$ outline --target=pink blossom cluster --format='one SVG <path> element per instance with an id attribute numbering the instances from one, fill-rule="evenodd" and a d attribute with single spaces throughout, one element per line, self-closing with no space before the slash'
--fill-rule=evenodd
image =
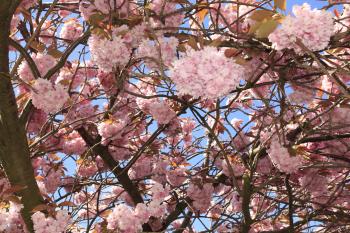
<path id="1" fill-rule="evenodd" d="M 242 199 L 243 199 L 239 194 L 238 192 L 234 191 L 231 195 L 231 204 L 228 208 L 228 211 L 237 212 L 243 211 L 242 210 Z"/>
<path id="2" fill-rule="evenodd" d="M 50 55 L 41 53 L 37 53 L 32 55 L 32 58 L 36 65 L 41 76 L 44 76 L 50 69 L 54 67 L 56 63 L 56 59 Z M 27 82 L 29 82 L 35 79 L 33 75 L 32 71 L 29 65 L 26 61 L 24 61 L 19 65 L 18 70 L 18 74 L 21 79 Z"/>
<path id="3" fill-rule="evenodd" d="M 162 14 L 163 15 L 169 14 L 174 12 L 174 11 L 178 10 L 176 2 L 169 1 L 165 0 L 153 0 L 150 6 L 151 9 L 158 15 Z M 168 28 L 180 26 L 184 18 L 184 14 L 180 12 L 176 14 L 172 14 L 165 18 L 163 22 L 155 18 L 151 18 L 151 23 L 153 27 L 168 27 Z"/>
<path id="4" fill-rule="evenodd" d="M 150 105 L 150 110 L 149 108 L 150 113 L 155 120 L 160 124 L 167 124 L 176 117 L 176 115 L 175 111 L 171 109 L 169 105 L 164 101 L 159 101 Z"/>
<path id="5" fill-rule="evenodd" d="M 124 143 L 120 143 L 120 141 L 119 140 L 117 145 L 114 145 L 114 143 L 111 143 L 108 148 L 109 152 L 114 159 L 117 160 L 123 160 L 128 159 L 131 155 L 130 149 L 127 146 L 127 144 L 124 145 Z"/>
<path id="6" fill-rule="evenodd" d="M 58 210 L 54 219 L 52 216 L 46 217 L 45 214 L 39 211 L 33 214 L 32 217 L 35 233 L 46 233 L 53 232 L 62 233 L 66 232 L 71 220 L 70 216 L 67 211 L 63 210 Z"/>
<path id="7" fill-rule="evenodd" d="M 185 147 L 187 147 L 191 145 L 193 136 L 193 130 L 194 130 L 196 126 L 196 122 L 193 119 L 189 118 L 181 118 L 181 125 L 182 133 L 181 138 L 183 139 Z"/>
<path id="8" fill-rule="evenodd" d="M 63 168 L 61 167 L 56 168 L 58 169 L 52 169 L 52 167 L 50 167 L 45 171 L 47 175 L 45 177 L 43 182 L 44 186 L 40 186 L 43 188 L 40 190 L 47 194 L 50 193 L 54 193 L 61 184 L 61 178 L 64 173 Z"/>
<path id="9" fill-rule="evenodd" d="M 228 176 L 231 176 L 231 173 L 229 167 L 230 165 L 230 169 L 231 167 L 235 176 L 242 176 L 245 170 L 245 168 L 240 159 L 236 158 L 234 158 L 234 160 L 228 164 L 227 163 L 223 158 L 222 161 L 222 169 L 224 174 Z"/>
<path id="10" fill-rule="evenodd" d="M 92 60 L 97 64 L 102 71 L 106 72 L 110 72 L 114 71 L 118 67 L 123 67 L 127 64 L 130 59 L 131 52 L 131 48 L 127 46 L 127 45 L 121 36 L 118 35 L 117 30 L 112 33 L 110 40 L 109 38 L 103 38 L 96 34 L 92 34 L 88 42 L 91 53 Z"/>
<path id="11" fill-rule="evenodd" d="M 39 41 L 47 45 L 51 45 L 54 40 L 54 36 L 56 31 L 56 25 L 51 22 L 53 21 L 47 20 L 42 24 L 42 26 L 40 29 L 40 34 Z"/>
<path id="12" fill-rule="evenodd" d="M 58 12 L 59 16 L 64 17 L 68 16 L 71 12 L 72 10 L 73 12 L 75 8 L 74 5 L 75 0 L 60 0 L 57 2 L 61 3 L 72 4 L 72 6 L 66 5 L 64 9 L 60 9 Z"/>
<path id="13" fill-rule="evenodd" d="M 169 184 L 176 187 L 182 185 L 183 183 L 187 178 L 187 176 L 186 171 L 187 171 L 186 167 L 182 166 L 179 166 L 171 170 L 166 171 L 166 180 L 167 180 Z"/>
<path id="14" fill-rule="evenodd" d="M 137 160 L 132 168 L 131 167 L 128 173 L 131 179 L 140 179 L 146 176 L 152 175 L 154 162 L 151 156 L 143 156 Z"/>
<path id="15" fill-rule="evenodd" d="M 118 229 L 124 233 L 136 233 L 142 231 L 142 224 L 147 222 L 151 216 L 156 217 L 160 217 L 164 215 L 166 211 L 166 206 L 162 203 L 169 194 L 169 189 L 163 187 L 160 183 L 155 183 L 151 189 L 151 193 L 153 194 L 152 199 L 147 205 L 143 203 L 137 204 L 134 210 L 130 207 L 125 204 L 121 204 L 115 207 L 112 213 L 108 216 L 107 221 L 108 222 L 107 229 L 114 230 Z"/>
<path id="16" fill-rule="evenodd" d="M 297 43 L 298 38 L 302 44 L 312 51 L 316 51 L 325 49 L 328 45 L 331 37 L 334 33 L 334 24 L 331 12 L 314 9 L 312 10 L 310 5 L 306 3 L 302 5 L 297 5 L 293 6 L 293 13 L 296 17 L 288 16 L 284 19 L 280 28 L 278 28 L 272 33 L 268 37 L 273 47 L 277 50 L 290 49 L 294 49 L 298 53 L 306 53 L 300 47 Z"/>
<path id="17" fill-rule="evenodd" d="M 144 112 L 151 115 L 159 124 L 167 124 L 176 118 L 176 112 L 169 106 L 168 102 L 159 98 L 145 98 L 137 97 L 136 99 L 136 103 L 139 108 Z M 146 96 L 151 96 L 155 94 L 156 94 L 155 90 L 149 86 L 147 85 L 140 84 L 139 83 L 142 94 Z M 138 89 L 137 92 L 139 92 Z"/>
<path id="18" fill-rule="evenodd" d="M 58 84 L 54 86 L 49 80 L 45 80 L 45 79 L 40 78 L 35 81 L 35 82 L 33 86 L 34 90 L 31 92 L 32 102 L 35 107 L 42 110 L 47 113 L 54 113 L 61 109 L 65 103 L 66 103 L 69 98 L 69 96 L 67 92 L 62 85 Z"/>
<path id="19" fill-rule="evenodd" d="M 132 27 L 126 26 L 128 25 L 123 25 L 119 27 L 115 28 L 112 29 L 112 34 L 113 34 L 122 38 L 124 43 L 129 47 L 132 48 L 137 48 L 143 39 L 144 36 L 148 29 L 148 27 L 146 23 L 142 23 Z"/>
<path id="20" fill-rule="evenodd" d="M 42 158 L 36 158 L 36 159 L 32 161 L 33 167 L 35 171 L 36 179 L 40 190 L 42 194 L 54 193 L 56 190 L 61 184 L 61 179 L 63 175 L 64 177 L 64 170 L 62 164 L 56 163 L 53 161 L 57 159 L 56 155 L 52 155 L 50 159 Z"/>
<path id="21" fill-rule="evenodd" d="M 73 126 L 77 124 L 80 124 L 88 119 L 94 119 L 95 117 L 96 109 L 97 111 L 96 106 L 92 105 L 92 102 L 88 100 L 84 100 L 78 99 L 78 102 L 71 106 L 68 113 L 67 112 L 65 120 L 69 122 L 74 122 Z"/>
<path id="22" fill-rule="evenodd" d="M 96 162 L 91 159 L 93 158 L 88 158 L 83 161 L 77 169 L 77 174 L 82 177 L 88 177 L 92 176 L 98 172 L 98 167 Z"/>
<path id="23" fill-rule="evenodd" d="M 128 206 L 124 204 L 120 204 L 114 208 L 112 213 L 108 216 L 107 221 L 108 222 L 107 229 L 114 230 L 119 229 L 121 232 L 126 233 L 137 233 L 142 231 L 142 222 L 141 218 L 137 218 L 137 217 L 134 211 Z M 140 211 L 137 212 L 141 212 L 141 209 Z"/>
<path id="24" fill-rule="evenodd" d="M 280 171 L 288 173 L 293 173 L 297 171 L 301 166 L 302 165 L 302 161 L 300 157 L 298 155 L 292 156 L 290 154 L 287 147 L 283 146 L 279 141 L 279 139 L 277 135 L 275 135 L 271 138 L 271 142 L 270 147 L 267 151 L 270 158 L 272 162 Z"/>
<path id="25" fill-rule="evenodd" d="M 324 118 L 332 124 L 339 124 L 337 125 L 346 124 L 350 124 L 350 121 L 349 116 L 350 112 L 349 108 L 345 105 L 346 106 L 340 106 L 336 107 L 328 114 Z"/>
<path id="26" fill-rule="evenodd" d="M 23 225 L 23 220 L 21 216 L 21 212 L 20 212 L 23 207 L 23 205 L 15 203 L 16 202 L 9 202 L 9 207 L 7 211 L 6 208 L 1 208 L 0 211 L 0 232 L 22 233 L 28 233 L 27 229 L 23 228 L 24 224 Z"/>
<path id="27" fill-rule="evenodd" d="M 123 188 L 118 186 L 113 186 L 111 190 L 110 198 L 114 198 L 113 199 L 117 196 L 119 197 L 119 200 L 124 202 L 130 206 L 134 206 L 134 204 L 130 196 Z"/>
<path id="28" fill-rule="evenodd" d="M 38 1 L 36 0 L 23 0 L 22 2 L 21 0 L 19 7 L 26 9 L 30 9 L 29 8 L 34 6 Z"/>
<path id="29" fill-rule="evenodd" d="M 29 122 L 27 128 L 28 132 L 31 133 L 36 133 L 40 132 L 40 131 L 45 123 L 47 118 L 47 114 L 43 111 L 39 109 L 35 109 L 30 117 Z"/>
<path id="30" fill-rule="evenodd" d="M 148 26 L 145 22 L 141 22 L 143 23 L 136 25 L 131 28 L 129 28 L 129 30 L 123 37 L 126 43 L 127 43 L 133 48 L 137 48 L 144 38 L 145 35 L 148 30 Z"/>
<path id="31" fill-rule="evenodd" d="M 305 172 L 299 179 L 300 184 L 302 188 L 304 188 L 309 192 L 310 192 L 312 198 L 314 198 L 314 201 L 318 202 L 322 199 L 328 195 L 329 195 L 328 184 L 329 181 L 327 177 L 320 175 L 316 170 L 312 169 Z"/>
<path id="32" fill-rule="evenodd" d="M 79 69 L 77 62 L 73 62 L 72 64 L 64 66 L 60 71 L 58 76 L 55 81 L 56 84 L 59 83 L 62 85 L 70 87 L 72 89 L 74 89 L 78 87 L 82 84 L 83 84 L 86 78 L 89 77 L 88 74 L 89 72 L 84 73 L 81 71 L 86 69 L 80 68 Z"/>
<path id="33" fill-rule="evenodd" d="M 145 98 L 137 97 L 135 100 L 138 107 L 144 112 L 149 114 L 152 103 L 153 104 L 157 102 L 157 98 Z M 147 85 L 139 84 L 140 91 L 138 90 L 137 90 L 134 92 L 139 92 L 145 96 L 151 96 L 156 95 L 156 91 L 154 89 Z"/>
<path id="34" fill-rule="evenodd" d="M 129 13 L 132 9 L 133 4 L 129 4 L 133 1 L 119 0 L 93 0 L 95 1 L 89 0 L 82 0 L 84 1 L 80 1 L 79 10 L 81 14 L 85 21 L 89 21 L 90 17 L 94 14 L 99 13 L 106 15 L 110 14 L 115 12 L 115 9 L 117 9 L 116 13 L 120 16 L 118 17 L 123 18 L 127 17 Z"/>
<path id="35" fill-rule="evenodd" d="M 61 38 L 66 40 L 73 41 L 79 38 L 81 35 L 83 31 L 83 28 L 81 24 L 75 19 L 68 19 L 64 24 L 61 30 L 60 35 Z"/>
<path id="36" fill-rule="evenodd" d="M 109 141 L 120 138 L 124 128 L 125 127 L 127 123 L 126 121 L 122 119 L 117 119 L 119 120 L 107 120 L 102 122 L 98 124 L 98 131 L 102 138 L 102 142 L 103 144 L 107 144 Z"/>
<path id="37" fill-rule="evenodd" d="M 35 82 L 33 86 L 34 90 L 31 93 L 32 100 L 33 104 L 36 108 L 40 109 L 47 113 L 52 113 L 56 112 L 62 108 L 69 98 L 69 96 L 67 92 L 62 85 L 58 84 L 54 86 L 49 80 L 45 80 L 45 79 L 40 78 L 35 81 Z"/>
<path id="38" fill-rule="evenodd" d="M 115 77 L 114 73 L 108 73 L 101 71 L 100 71 L 97 76 L 98 79 L 100 84 L 105 92 L 106 93 L 110 95 L 117 93 L 118 88 L 117 87 L 117 81 Z"/>
<path id="39" fill-rule="evenodd" d="M 200 212 L 201 213 L 206 212 L 209 207 L 211 203 L 211 198 L 214 191 L 214 187 L 210 183 L 206 183 L 201 186 L 198 185 L 191 182 L 187 190 L 187 195 L 193 200 L 192 205 L 195 210 Z"/>
<path id="40" fill-rule="evenodd" d="M 64 137 L 63 139 L 64 141 L 62 147 L 64 153 L 67 154 L 74 154 L 79 155 L 81 154 L 87 149 L 85 141 L 81 138 L 78 132 L 74 131 Z"/>
<path id="41" fill-rule="evenodd" d="M 211 5 L 213 9 L 211 9 L 211 15 L 210 19 L 212 19 L 212 23 L 216 24 L 218 22 L 223 26 L 235 31 L 238 29 L 239 31 L 248 29 L 249 23 L 253 22 L 249 17 L 252 11 L 256 7 L 246 5 L 243 3 L 254 4 L 256 1 L 246 0 L 240 0 L 241 4 L 237 7 L 236 3 L 226 3 L 228 4 L 220 3 L 215 3 Z"/>
<path id="42" fill-rule="evenodd" d="M 177 38 L 173 37 L 160 37 L 155 41 L 147 39 L 142 41 L 138 49 L 137 56 L 144 59 L 147 66 L 154 69 L 160 69 L 160 67 L 166 68 L 170 66 L 173 61 L 176 57 L 176 50 L 179 43 Z"/>
<path id="43" fill-rule="evenodd" d="M 173 62 L 173 67 L 171 70 L 171 78 L 174 82 L 180 94 L 184 95 L 188 94 L 198 98 L 200 96 L 213 99 L 224 96 L 239 86 L 240 79 L 244 77 L 245 73 L 244 69 L 241 65 L 237 64 L 232 60 L 226 57 L 223 52 L 214 47 L 208 46 L 199 51 L 191 50 L 182 58 Z"/>
<path id="44" fill-rule="evenodd" d="M 152 167 L 152 180 L 159 183 L 164 184 L 166 183 L 166 174 L 167 170 L 168 162 L 163 159 L 162 157 L 158 157 L 157 159 L 153 159 L 154 161 Z"/>
<path id="45" fill-rule="evenodd" d="M 269 174 L 270 173 L 273 166 L 269 158 L 267 157 L 269 156 L 265 156 L 265 157 L 259 159 L 257 163 L 256 170 L 257 173 L 265 174 Z"/>
<path id="46" fill-rule="evenodd" d="M 312 99 L 313 101 L 314 96 L 314 92 L 313 91 L 308 89 L 309 88 L 305 88 L 298 86 L 293 86 L 294 92 L 289 95 L 289 98 L 294 102 L 298 104 L 307 103 L 309 103 Z"/>

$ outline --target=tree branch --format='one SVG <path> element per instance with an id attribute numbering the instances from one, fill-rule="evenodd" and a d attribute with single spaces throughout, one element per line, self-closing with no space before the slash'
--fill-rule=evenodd
<path id="1" fill-rule="evenodd" d="M 20 196 L 24 207 L 22 210 L 22 216 L 29 232 L 33 232 L 33 225 L 31 219 L 31 211 L 38 205 L 44 202 L 34 177 L 34 171 L 31 165 L 30 154 L 27 141 L 26 132 L 23 124 L 19 124 L 18 112 L 15 95 L 9 75 L 9 45 L 10 23 L 13 13 L 18 5 L 19 1 L 3 0 L 0 3 L 0 75 L 0 160 L 10 184 L 24 187 L 24 189 L 16 193 Z"/>
<path id="2" fill-rule="evenodd" d="M 99 136 L 95 139 L 91 137 L 87 131 L 82 127 L 77 129 L 78 132 L 83 139 L 95 154 L 100 156 L 120 182 L 122 186 L 132 199 L 135 205 L 139 203 L 143 203 L 143 199 L 141 195 L 138 190 L 137 186 L 132 182 L 127 173 L 122 173 L 122 168 L 119 167 L 119 163 L 113 159 L 109 152 L 107 147 L 101 145 L 101 137 Z M 143 230 L 148 232 L 153 230 L 148 224 L 143 224 Z"/>

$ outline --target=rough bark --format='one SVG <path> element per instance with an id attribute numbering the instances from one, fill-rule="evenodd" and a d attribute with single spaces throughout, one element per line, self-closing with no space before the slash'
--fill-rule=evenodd
<path id="1" fill-rule="evenodd" d="M 1 0 L 0 3 L 0 155 L 1 163 L 9 180 L 12 185 L 21 186 L 25 188 L 17 192 L 18 196 L 20 196 L 23 206 L 22 215 L 29 231 L 33 233 L 33 228 L 31 220 L 31 212 L 34 207 L 43 203 L 43 200 L 34 177 L 34 172 L 31 165 L 30 156 L 24 125 L 19 123 L 18 112 L 14 91 L 12 87 L 11 79 L 9 77 L 9 40 L 10 22 L 14 11 L 19 1 L 7 0 Z"/>

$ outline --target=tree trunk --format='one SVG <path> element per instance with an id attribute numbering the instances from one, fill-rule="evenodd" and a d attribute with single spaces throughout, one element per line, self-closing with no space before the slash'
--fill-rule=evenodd
<path id="1" fill-rule="evenodd" d="M 24 207 L 22 211 L 22 215 L 29 231 L 33 233 L 33 225 L 31 219 L 31 210 L 36 206 L 43 203 L 43 199 L 41 195 L 34 177 L 34 172 L 31 163 L 25 128 L 24 125 L 19 123 L 16 101 L 10 78 L 8 78 L 9 70 L 9 44 L 10 22 L 14 11 L 19 1 L 7 0 L 1 0 L 0 3 L 0 157 L 1 163 L 9 180 L 12 185 L 19 185 L 25 187 L 25 188 L 17 193 L 21 198 L 22 203 Z"/>

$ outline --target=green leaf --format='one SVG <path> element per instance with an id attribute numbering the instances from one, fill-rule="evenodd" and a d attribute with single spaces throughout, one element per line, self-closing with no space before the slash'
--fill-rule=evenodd
<path id="1" fill-rule="evenodd" d="M 266 19 L 271 19 L 275 13 L 267 10 L 258 10 L 254 11 L 250 17 L 250 19 L 257 21 L 262 21 Z"/>
<path id="2" fill-rule="evenodd" d="M 48 54 L 57 59 L 61 58 L 63 54 L 62 52 L 57 49 L 53 48 L 48 48 Z"/>
<path id="3" fill-rule="evenodd" d="M 196 39 L 195 38 L 191 36 L 188 41 L 187 44 L 195 50 L 199 50 Z"/>
<path id="4" fill-rule="evenodd" d="M 266 38 L 276 29 L 279 24 L 280 23 L 274 20 L 266 20 L 259 26 L 255 33 L 255 34 L 257 37 L 258 38 Z"/>
<path id="5" fill-rule="evenodd" d="M 274 0 L 274 7 L 277 9 L 278 8 L 284 11 L 286 10 L 286 0 Z"/>
<path id="6" fill-rule="evenodd" d="M 45 44 L 41 43 L 42 42 L 33 41 L 30 43 L 30 47 L 36 50 L 37 51 L 42 53 L 46 48 Z"/>
<path id="7" fill-rule="evenodd" d="M 89 18 L 89 20 L 90 24 L 94 26 L 98 26 L 100 23 L 101 22 L 102 22 L 105 17 L 102 15 L 98 13 L 94 14 L 92 14 Z"/>

